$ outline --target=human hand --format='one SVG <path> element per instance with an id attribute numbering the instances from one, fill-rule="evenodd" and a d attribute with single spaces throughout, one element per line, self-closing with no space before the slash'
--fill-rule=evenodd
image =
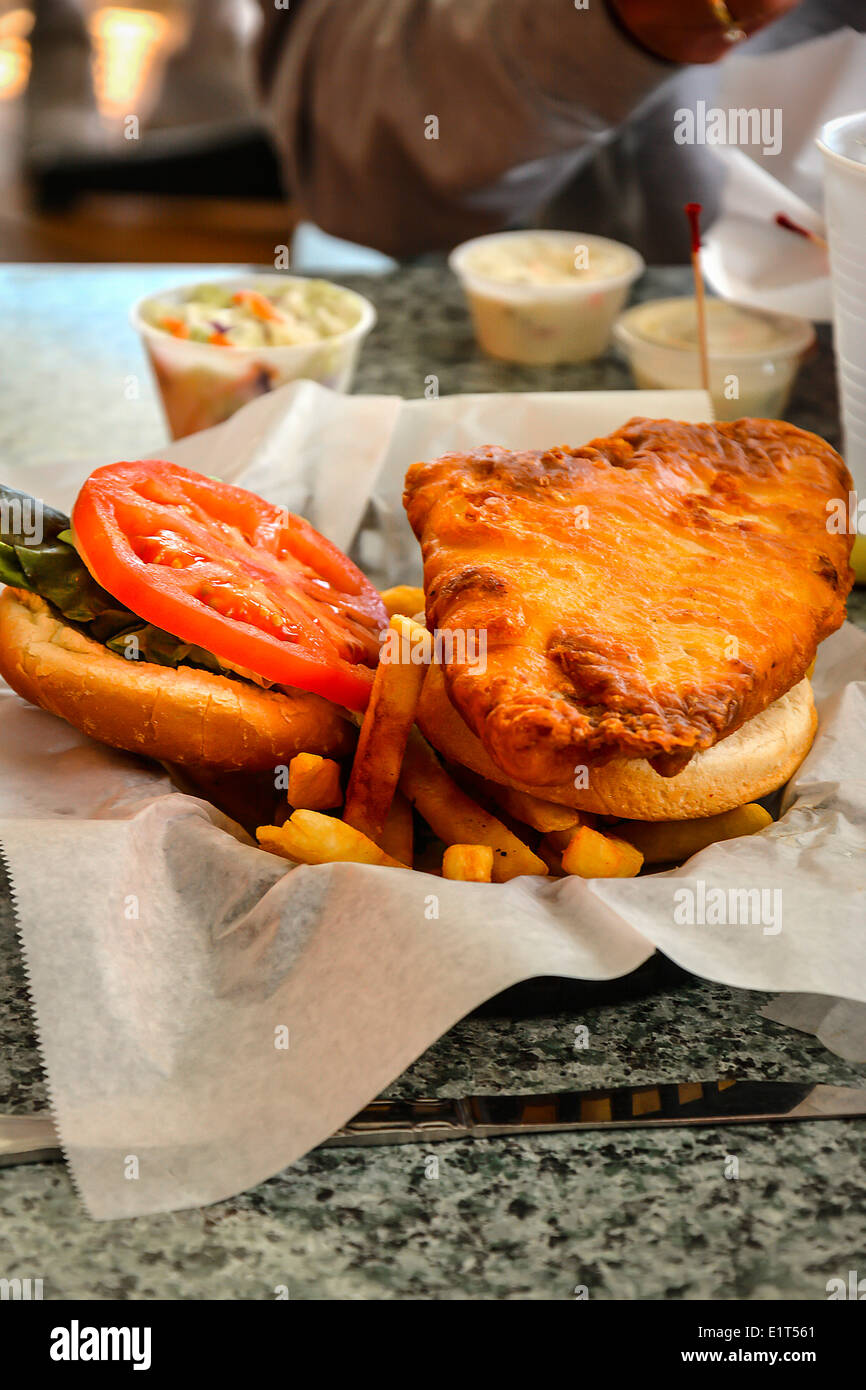
<path id="1" fill-rule="evenodd" d="M 721 5 L 715 0 L 608 0 L 609 5 L 624 26 L 641 45 L 660 57 L 676 63 L 712 63 L 723 57 L 736 43 L 735 33 L 747 37 L 797 7 L 801 0 L 729 0 Z M 726 28 L 726 9 L 734 28 Z"/>

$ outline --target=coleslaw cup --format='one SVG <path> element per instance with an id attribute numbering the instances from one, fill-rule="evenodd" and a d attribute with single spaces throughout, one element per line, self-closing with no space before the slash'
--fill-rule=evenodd
<path id="1" fill-rule="evenodd" d="M 131 308 L 130 321 L 139 334 L 156 379 L 172 438 L 180 438 L 222 422 L 250 400 L 296 379 L 307 378 L 343 393 L 350 388 L 361 344 L 376 322 L 374 305 L 355 291 L 335 286 L 357 309 L 357 319 L 346 331 L 306 344 L 247 347 L 224 346 L 178 338 L 147 321 L 142 312 L 149 304 L 177 305 L 202 283 L 213 283 L 230 290 L 253 288 L 285 288 L 288 283 L 304 283 L 305 277 L 269 273 L 221 278 L 210 282 L 199 280 L 140 298 Z"/>
<path id="2" fill-rule="evenodd" d="M 455 248 L 448 261 L 465 292 L 478 344 L 489 356 L 517 363 L 541 365 L 586 361 L 602 354 L 610 344 L 614 319 L 626 300 L 631 285 L 644 270 L 644 260 L 633 248 L 607 238 L 570 231 L 509 231 L 472 239 Z M 615 253 L 620 268 L 616 273 L 570 282 L 516 282 L 479 272 L 472 263 L 479 250 L 500 247 L 506 252 L 520 240 L 529 238 L 556 251 L 573 253 L 578 248 L 586 248 L 590 268 L 594 251 L 599 257 Z"/>

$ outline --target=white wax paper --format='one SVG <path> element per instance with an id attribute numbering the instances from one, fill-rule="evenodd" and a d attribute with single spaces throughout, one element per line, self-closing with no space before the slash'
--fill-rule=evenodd
<path id="1" fill-rule="evenodd" d="M 850 999 L 833 999 L 823 995 L 801 994 L 782 994 L 773 999 L 759 1011 L 767 1019 L 815 1036 L 828 1048 L 847 1060 L 861 1063 L 866 1062 L 866 1005 Z"/>
<path id="2" fill-rule="evenodd" d="M 866 36 L 846 28 L 773 53 L 739 54 L 735 63 L 721 67 L 719 88 L 712 104 L 724 110 L 781 111 L 781 149 L 766 154 L 764 145 L 708 145 L 708 150 L 724 162 L 727 171 L 719 215 L 704 237 L 702 267 L 708 282 L 719 295 L 757 308 L 822 321 L 832 318 L 832 298 L 827 255 L 820 247 L 774 224 L 776 214 L 783 213 L 809 230 L 824 235 L 822 158 L 814 142 L 825 121 L 866 107 Z"/>
<path id="3" fill-rule="evenodd" d="M 822 712 L 818 741 L 787 792 L 788 813 L 760 836 L 710 847 L 679 870 L 636 880 L 519 879 L 504 885 L 465 885 L 416 872 L 347 865 L 294 868 L 256 848 L 242 831 L 204 801 L 179 793 L 160 769 L 102 747 L 0 687 L 0 846 L 9 870 L 56 1121 L 77 1187 L 93 1217 L 110 1218 L 212 1203 L 278 1172 L 347 1121 L 453 1023 L 492 994 L 538 974 L 607 980 L 635 969 L 658 947 L 695 973 L 740 986 L 866 999 L 866 781 L 866 637 L 848 627 L 823 644 L 814 681 Z M 303 382 L 253 403 L 224 426 L 176 444 L 169 452 L 179 462 L 256 487 L 265 496 L 302 510 L 339 544 L 369 552 L 377 579 L 411 578 L 421 567 L 399 500 L 405 469 L 413 460 L 488 442 L 523 448 L 585 442 L 638 414 L 710 419 L 708 400 L 701 392 L 467 396 L 430 402 L 338 396 Z M 782 927 L 676 925 L 674 893 L 710 887 L 781 890 Z M 59 467 L 49 500 L 69 505 L 82 472 Z M 7 481 L 26 489 L 26 474 Z"/>

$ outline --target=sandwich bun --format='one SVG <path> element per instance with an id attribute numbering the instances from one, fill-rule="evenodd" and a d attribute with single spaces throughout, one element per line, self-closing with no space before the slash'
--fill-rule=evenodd
<path id="1" fill-rule="evenodd" d="M 303 750 L 337 758 L 352 751 L 357 730 L 335 705 L 320 696 L 302 691 L 279 692 L 189 666 L 170 667 L 124 659 L 65 622 L 37 595 L 8 587 L 0 593 L 0 675 L 24 699 L 62 718 L 84 733 L 113 747 L 189 768 L 227 772 L 269 770 Z"/>
<path id="2" fill-rule="evenodd" d="M 805 679 L 726 738 L 694 756 L 684 770 L 672 778 L 661 777 L 645 759 L 616 759 L 588 769 L 588 787 L 577 789 L 568 782 L 536 788 L 509 778 L 496 764 L 449 700 L 441 667 L 433 665 L 425 679 L 417 719 L 426 738 L 448 760 L 468 768 L 488 779 L 579 810 L 630 819 L 653 821 L 700 818 L 731 810 L 776 790 L 792 776 L 810 749 L 818 724 L 809 679 Z"/>

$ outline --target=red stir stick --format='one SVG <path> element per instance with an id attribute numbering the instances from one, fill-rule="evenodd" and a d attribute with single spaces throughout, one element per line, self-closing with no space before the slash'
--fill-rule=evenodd
<path id="1" fill-rule="evenodd" d="M 800 235 L 825 251 L 829 248 L 826 238 L 796 222 L 783 213 L 777 213 L 774 220 L 779 226 L 789 231 Z"/>

